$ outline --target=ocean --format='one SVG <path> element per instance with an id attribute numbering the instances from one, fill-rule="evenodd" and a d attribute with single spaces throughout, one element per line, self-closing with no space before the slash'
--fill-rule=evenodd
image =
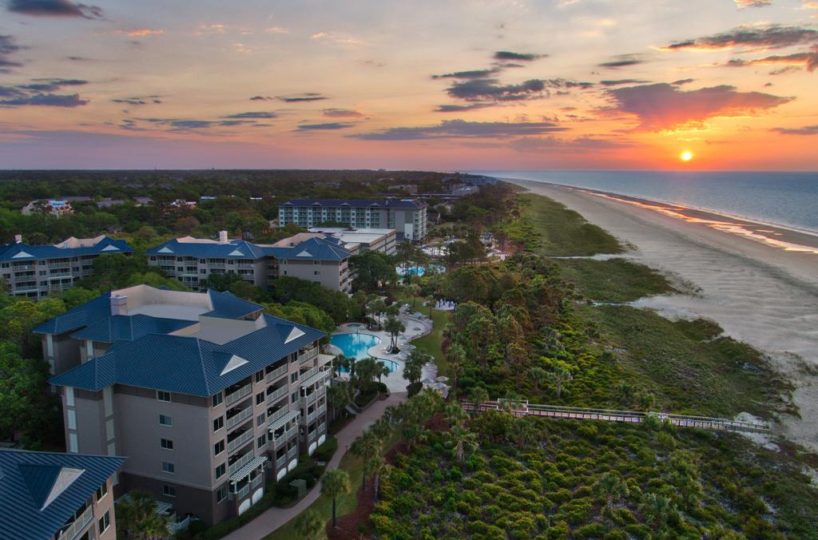
<path id="1" fill-rule="evenodd" d="M 501 178 L 513 178 L 585 188 L 660 202 L 674 204 L 796 230 L 818 235 L 818 173 L 768 172 L 679 172 L 657 171 L 471 171 L 476 173 Z"/>

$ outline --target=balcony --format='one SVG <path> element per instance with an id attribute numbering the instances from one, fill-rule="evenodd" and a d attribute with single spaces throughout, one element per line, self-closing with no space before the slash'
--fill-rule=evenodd
<path id="1" fill-rule="evenodd" d="M 295 446 L 287 452 L 287 457 L 291 460 L 296 459 L 298 456 L 298 448 L 299 447 Z"/>
<path id="2" fill-rule="evenodd" d="M 280 457 L 276 459 L 275 463 L 275 467 L 278 472 L 286 467 L 288 461 L 286 453 Z"/>
<path id="3" fill-rule="evenodd" d="M 270 383 L 274 382 L 280 378 L 288 373 L 288 366 L 286 363 L 278 368 L 277 368 L 266 375 L 266 382 Z"/>
<path id="4" fill-rule="evenodd" d="M 240 388 L 232 393 L 226 395 L 224 400 L 226 405 L 228 406 L 251 394 L 252 390 L 252 385 L 253 384 L 249 383 L 244 386 Z"/>
<path id="5" fill-rule="evenodd" d="M 320 366 L 311 369 L 301 375 L 300 386 L 302 387 L 309 387 L 315 384 L 323 381 L 327 379 L 331 376 L 331 369 Z"/>
<path id="6" fill-rule="evenodd" d="M 285 385 L 275 390 L 267 396 L 267 404 L 271 405 L 287 395 L 289 392 L 289 386 Z"/>
<path id="7" fill-rule="evenodd" d="M 298 434 L 298 427 L 299 426 L 295 425 L 289 429 L 285 431 L 279 436 L 273 440 L 273 449 L 277 450 L 286 444 L 290 440 Z"/>
<path id="8" fill-rule="evenodd" d="M 300 401 L 300 407 L 305 408 L 313 403 L 320 397 L 327 394 L 319 390 L 317 390 L 308 395 L 301 396 Z"/>
<path id="9" fill-rule="evenodd" d="M 93 506 L 89 505 L 84 512 L 61 533 L 57 535 L 58 540 L 74 540 L 80 536 L 85 530 L 89 524 L 93 522 Z"/>
<path id="10" fill-rule="evenodd" d="M 314 411 L 306 415 L 306 423 L 308 425 L 316 419 L 323 415 L 326 411 L 326 405 L 322 405 L 317 407 Z"/>
<path id="11" fill-rule="evenodd" d="M 253 451 L 248 451 L 248 452 L 231 464 L 228 465 L 228 474 L 232 475 L 243 467 L 251 462 L 254 458 Z"/>
<path id="12" fill-rule="evenodd" d="M 254 478 L 250 481 L 250 485 L 251 489 L 254 489 L 262 485 L 263 481 L 263 475 L 259 474 Z"/>
<path id="13" fill-rule="evenodd" d="M 250 489 L 250 485 L 249 483 L 244 486 L 245 487 L 240 488 L 236 493 L 235 491 L 235 496 L 237 499 L 241 499 L 246 497 L 249 495 Z"/>
<path id="14" fill-rule="evenodd" d="M 228 431 L 243 422 L 252 417 L 253 413 L 253 407 L 247 407 L 239 412 L 239 413 L 231 417 L 226 419 L 226 426 Z"/>
<path id="15" fill-rule="evenodd" d="M 268 424 L 272 424 L 278 420 L 286 415 L 289 411 L 288 407 L 284 406 L 274 412 L 273 414 L 268 417 Z"/>
<path id="16" fill-rule="evenodd" d="M 319 351 L 319 347 L 312 347 L 307 349 L 301 354 L 299 356 L 299 361 L 302 365 L 307 362 L 312 360 L 318 357 Z"/>
<path id="17" fill-rule="evenodd" d="M 232 453 L 240 448 L 248 442 L 252 440 L 255 432 L 251 429 L 249 429 L 240 435 L 236 438 L 229 442 L 227 446 L 229 453 Z"/>

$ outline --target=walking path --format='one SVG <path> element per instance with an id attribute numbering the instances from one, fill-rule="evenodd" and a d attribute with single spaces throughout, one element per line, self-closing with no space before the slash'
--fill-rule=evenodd
<path id="1" fill-rule="evenodd" d="M 646 417 L 652 416 L 678 427 L 688 427 L 720 431 L 726 431 L 750 433 L 767 433 L 771 430 L 767 423 L 741 421 L 721 418 L 694 416 L 636 411 L 624 411 L 545 405 L 530 404 L 525 401 L 519 402 L 504 402 L 500 400 L 482 402 L 478 404 L 467 401 L 462 402 L 464 409 L 468 411 L 508 410 L 516 416 L 539 416 L 570 419 L 631 423 L 642 423 Z"/>
<path id="2" fill-rule="evenodd" d="M 272 508 L 266 511 L 242 527 L 225 536 L 223 540 L 257 540 L 273 532 L 303 512 L 317 500 L 320 495 L 320 481 L 305 496 L 293 506 L 288 508 Z M 400 404 L 407 399 L 407 393 L 391 393 L 387 399 L 375 402 L 371 406 L 360 413 L 335 436 L 338 442 L 338 449 L 328 463 L 326 470 L 332 470 L 337 468 L 343 456 L 349 447 L 364 431 L 381 417 L 388 406 Z"/>

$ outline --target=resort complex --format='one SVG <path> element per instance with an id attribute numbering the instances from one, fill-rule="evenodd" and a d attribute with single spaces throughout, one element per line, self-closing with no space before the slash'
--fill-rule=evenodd
<path id="1" fill-rule="evenodd" d="M 13 243 L 0 246 L 0 277 L 7 285 L 10 294 L 36 299 L 71 288 L 75 282 L 91 275 L 93 260 L 102 254 L 111 253 L 131 254 L 133 250 L 125 241 L 103 236 L 92 238 L 69 238 L 59 243 L 51 245 L 31 245 L 24 243 L 21 235 L 17 235 Z"/>
<path id="2" fill-rule="evenodd" d="M 385 228 L 396 229 L 398 240 L 408 240 L 414 242 L 423 242 L 427 235 L 427 205 L 423 201 L 411 199 L 293 199 L 279 205 L 278 224 L 281 228 L 288 224 L 293 224 L 306 228 L 343 225 L 358 228 Z"/>
<path id="3" fill-rule="evenodd" d="M 194 514 L 209 525 L 242 513 L 261 499 L 267 479 L 281 479 L 298 464 L 299 454 L 310 454 L 327 438 L 326 387 L 330 374 L 332 356 L 320 354 L 318 344 L 324 332 L 262 313 L 262 307 L 222 292 L 197 293 L 162 290 L 142 285 L 106 293 L 34 328 L 42 337 L 44 355 L 55 375 L 49 382 L 60 390 L 64 417 L 66 446 L 69 452 L 128 456 L 116 486 L 117 495 L 132 490 L 143 491 L 173 508 L 178 515 Z"/>

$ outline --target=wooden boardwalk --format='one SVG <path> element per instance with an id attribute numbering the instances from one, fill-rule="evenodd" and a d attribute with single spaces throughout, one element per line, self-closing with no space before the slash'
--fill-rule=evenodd
<path id="1" fill-rule="evenodd" d="M 470 401 L 461 401 L 465 410 L 471 412 L 481 412 L 493 410 L 505 410 L 518 417 L 527 416 L 536 416 L 580 420 L 615 422 L 637 424 L 642 423 L 646 417 L 651 416 L 677 427 L 696 428 L 709 430 L 751 433 L 770 433 L 770 427 L 768 423 L 748 422 L 720 418 L 660 413 L 656 412 L 627 411 L 532 404 L 525 401 L 493 400 L 476 404 Z"/>

